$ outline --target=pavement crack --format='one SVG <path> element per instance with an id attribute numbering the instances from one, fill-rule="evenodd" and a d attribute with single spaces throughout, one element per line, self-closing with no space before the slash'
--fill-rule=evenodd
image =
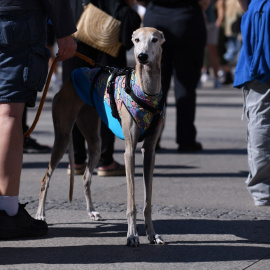
<path id="1" fill-rule="evenodd" d="M 269 253 L 266 255 L 254 262 L 250 265 L 242 269 L 243 270 L 248 269 L 256 264 L 261 261 L 267 259 L 265 258 L 270 257 L 270 253 Z"/>

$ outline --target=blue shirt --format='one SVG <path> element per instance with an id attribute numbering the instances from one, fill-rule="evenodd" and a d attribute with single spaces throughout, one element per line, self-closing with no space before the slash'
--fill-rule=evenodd
<path id="1" fill-rule="evenodd" d="M 242 37 L 243 43 L 240 54 L 238 62 L 236 67 L 235 74 L 234 87 L 240 88 L 246 83 L 250 81 L 256 80 L 262 83 L 266 82 L 270 77 L 270 11 L 270 1 L 264 0 L 252 0 L 248 8 L 248 11 L 243 15 L 241 25 Z"/>

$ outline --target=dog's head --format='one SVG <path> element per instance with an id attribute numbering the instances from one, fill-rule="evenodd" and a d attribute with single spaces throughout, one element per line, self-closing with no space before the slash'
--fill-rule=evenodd
<path id="1" fill-rule="evenodd" d="M 133 44 L 134 42 L 134 52 L 135 58 L 140 64 L 145 65 L 154 62 L 160 62 L 162 49 L 161 45 L 165 42 L 164 34 L 160 31 L 154 28 L 148 27 L 142 27 L 144 28 L 140 28 L 133 32 L 132 39 Z"/>

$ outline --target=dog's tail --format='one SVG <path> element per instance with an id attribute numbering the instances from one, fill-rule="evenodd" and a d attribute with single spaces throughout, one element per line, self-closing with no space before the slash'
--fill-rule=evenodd
<path id="1" fill-rule="evenodd" d="M 71 137 L 68 149 L 69 151 L 70 171 L 70 181 L 69 198 L 70 203 L 72 200 L 73 195 L 74 181 L 74 152 L 72 138 L 72 134 Z"/>

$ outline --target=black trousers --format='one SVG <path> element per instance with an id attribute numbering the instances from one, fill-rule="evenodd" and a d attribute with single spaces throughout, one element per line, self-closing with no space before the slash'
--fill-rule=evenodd
<path id="1" fill-rule="evenodd" d="M 195 119 L 196 101 L 196 88 L 200 78 L 203 62 L 204 52 L 206 41 L 206 29 L 203 14 L 201 9 L 197 3 L 192 3 L 184 2 L 176 7 L 166 7 L 157 5 L 150 3 L 147 7 L 143 22 L 144 26 L 154 27 L 163 32 L 166 40 L 163 45 L 162 64 L 161 70 L 162 76 L 162 91 L 166 98 L 169 90 L 172 76 L 174 77 L 177 116 L 176 117 L 176 142 L 180 145 L 192 145 L 196 140 L 196 129 L 194 123 Z"/>

